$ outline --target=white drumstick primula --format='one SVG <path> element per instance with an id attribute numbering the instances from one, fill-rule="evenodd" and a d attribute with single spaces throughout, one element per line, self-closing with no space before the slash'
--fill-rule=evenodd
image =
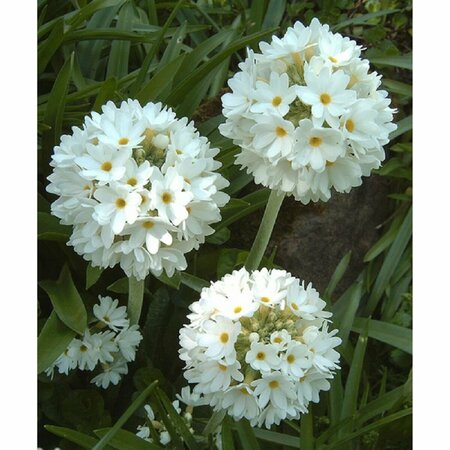
<path id="1" fill-rule="evenodd" d="M 196 400 L 202 404 L 208 404 L 215 410 L 225 409 L 236 421 L 244 417 L 250 420 L 253 426 L 270 426 L 285 419 L 298 419 L 301 414 L 307 412 L 309 401 L 317 401 L 319 390 L 329 390 L 328 378 L 332 378 L 338 366 L 339 354 L 335 349 L 342 341 L 336 336 L 337 330 L 328 331 L 331 313 L 324 311 L 326 304 L 310 284 L 306 285 L 283 270 L 271 270 L 263 269 L 249 273 L 244 268 L 225 276 L 202 290 L 199 300 L 190 305 L 189 323 L 180 330 L 180 359 L 185 362 L 184 376 L 193 387 L 193 392 L 199 396 Z"/>
<path id="2" fill-rule="evenodd" d="M 72 127 L 72 135 L 62 135 L 60 145 L 55 147 L 51 163 L 54 172 L 48 177 L 47 191 L 58 196 L 51 206 L 52 214 L 59 218 L 62 224 L 74 226 L 68 244 L 93 266 L 112 267 L 119 264 L 128 276 L 144 279 L 150 271 L 158 277 L 164 270 L 170 278 L 176 270 L 184 270 L 187 266 L 185 254 L 193 249 L 197 249 L 214 230 L 210 225 L 221 220 L 220 208 L 228 202 L 229 196 L 221 191 L 230 184 L 217 171 L 222 164 L 214 159 L 220 150 L 211 147 L 207 139 L 199 135 L 193 124 L 185 118 L 177 119 L 172 110 L 158 103 L 149 103 L 143 107 L 135 100 L 127 100 L 118 107 L 110 101 L 102 107 L 102 113 L 94 113 L 86 117 L 81 128 Z"/>
<path id="3" fill-rule="evenodd" d="M 99 321 L 93 321 L 79 338 L 75 338 L 71 341 L 66 349 L 45 372 L 52 378 L 56 368 L 60 374 L 68 375 L 69 371 L 77 368 L 81 370 L 97 371 L 97 366 L 102 369 L 90 381 L 105 390 L 110 384 L 117 385 L 123 376 L 128 373 L 128 362 L 135 361 L 136 351 L 143 337 L 138 330 L 138 325 L 130 326 L 126 306 L 118 306 L 118 300 L 107 297 L 99 296 L 99 303 L 93 306 L 93 315 Z M 106 331 L 100 331 L 106 327 L 110 329 Z"/>
<path id="4" fill-rule="evenodd" d="M 249 50 L 247 59 L 239 65 L 239 70 L 228 82 L 231 91 L 222 96 L 223 112 L 226 120 L 218 129 L 242 149 L 235 161 L 253 175 L 256 183 L 284 192 L 305 204 L 311 201 L 327 201 L 331 196 L 331 190 L 347 193 L 354 187 L 361 185 L 363 176 L 369 176 L 372 170 L 380 167 L 385 155 L 383 148 L 389 141 L 389 134 L 398 127 L 392 123 L 394 110 L 390 106 L 391 102 L 386 91 L 380 90 L 381 75 L 370 71 L 369 61 L 361 58 L 361 47 L 353 40 L 331 32 L 328 25 L 323 25 L 315 18 L 308 27 L 297 21 L 281 38 L 273 36 L 270 43 L 260 42 L 261 54 Z"/>

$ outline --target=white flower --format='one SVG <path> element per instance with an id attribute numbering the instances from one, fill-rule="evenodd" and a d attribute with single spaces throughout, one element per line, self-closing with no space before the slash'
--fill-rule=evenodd
<path id="1" fill-rule="evenodd" d="M 64 224 L 75 227 L 68 243 L 93 266 L 113 267 L 118 263 L 128 276 L 144 279 L 150 271 L 158 277 L 164 270 L 170 278 L 178 270 L 184 270 L 187 266 L 185 254 L 193 249 L 197 249 L 214 230 L 210 225 L 221 220 L 220 210 L 230 199 L 222 190 L 230 184 L 216 171 L 222 166 L 214 158 L 220 150 L 211 147 L 206 138 L 200 136 L 193 124 L 184 119 L 177 119 L 172 111 L 160 104 L 149 103 L 143 107 L 135 100 L 121 102 L 119 108 L 110 101 L 102 107 L 102 113 L 92 113 L 90 117 L 86 117 L 82 128 L 72 128 L 72 134 L 62 136 L 60 145 L 55 147 L 51 163 L 53 169 L 47 190 L 58 197 L 51 206 L 52 213 Z M 146 227 L 151 223 L 156 225 L 151 229 Z"/>
<path id="2" fill-rule="evenodd" d="M 212 359 L 217 360 L 225 357 L 228 363 L 234 362 L 234 347 L 237 337 L 241 330 L 241 325 L 239 322 L 235 323 L 230 319 L 218 315 L 214 320 L 205 321 L 202 329 L 206 332 L 198 338 L 199 344 L 206 347 L 205 356 Z"/>
<path id="3" fill-rule="evenodd" d="M 243 268 L 226 275 L 202 290 L 200 299 L 190 305 L 189 323 L 180 330 L 180 359 L 185 362 L 184 378 L 193 386 L 193 394 L 186 390 L 179 399 L 188 404 L 208 404 L 216 410 L 224 409 L 236 420 L 246 417 L 253 425 L 264 425 L 268 427 L 285 419 L 298 419 L 300 414 L 306 412 L 309 401 L 316 401 L 319 391 L 329 386 L 327 379 L 333 376 L 333 371 L 338 369 L 339 354 L 333 349 L 342 342 L 335 334 L 338 330 L 328 331 L 331 314 L 323 310 L 325 303 L 310 284 L 305 288 L 303 283 L 283 270 L 263 269 L 249 273 Z M 315 386 L 305 387 L 305 380 L 310 380 Z M 266 301 L 262 299 L 269 294 Z M 324 381 L 319 381 L 321 375 Z"/>
<path id="4" fill-rule="evenodd" d="M 257 101 L 250 109 L 251 112 L 258 113 L 263 113 L 267 112 L 272 113 L 277 113 L 281 116 L 284 116 L 289 110 L 289 105 L 296 99 L 296 91 L 294 86 L 289 87 L 289 82 L 288 75 L 284 73 L 280 75 L 273 71 L 270 75 L 270 80 L 268 84 L 262 81 L 256 81 L 256 89 L 252 97 Z"/>
<path id="5" fill-rule="evenodd" d="M 337 128 L 339 125 L 338 117 L 345 113 L 348 107 L 356 101 L 356 92 L 346 89 L 350 80 L 349 76 L 340 70 L 333 72 L 324 67 L 317 76 L 308 66 L 305 69 L 305 78 L 306 86 L 301 86 L 297 87 L 297 94 L 303 103 L 312 106 L 312 114 L 314 121 L 317 125 L 321 125 L 325 119 L 330 126 Z"/>
<path id="6" fill-rule="evenodd" d="M 142 339 L 142 335 L 138 330 L 138 325 L 132 325 L 131 327 L 124 329 L 116 336 L 115 340 L 124 359 L 129 362 L 134 361 L 135 357 L 136 349 Z"/>
<path id="7" fill-rule="evenodd" d="M 269 374 L 262 374 L 262 378 L 261 378 L 252 382 L 251 385 L 255 387 L 255 395 L 258 396 L 258 403 L 260 408 L 264 408 L 270 401 L 275 407 L 285 410 L 287 407 L 288 400 L 293 400 L 297 397 L 294 388 L 294 384 L 279 372 L 273 372 Z"/>
<path id="8" fill-rule="evenodd" d="M 332 190 L 346 192 L 361 184 L 363 176 L 369 176 L 372 170 L 379 167 L 385 156 L 382 146 L 389 142 L 389 134 L 397 128 L 392 122 L 395 111 L 391 108 L 387 92 L 380 89 L 381 76 L 370 70 L 369 61 L 361 59 L 361 47 L 353 40 L 331 32 L 328 25 L 323 25 L 314 18 L 308 27 L 297 21 L 281 38 L 273 36 L 270 43 L 263 42 L 259 45 L 261 53 L 250 52 L 244 62 L 239 65 L 239 71 L 228 81 L 231 91 L 222 97 L 225 122 L 219 126 L 219 131 L 241 148 L 235 162 L 253 176 L 256 183 L 284 192 L 305 204 L 330 199 Z"/>
<path id="9" fill-rule="evenodd" d="M 119 358 L 110 364 L 106 363 L 102 364 L 103 372 L 94 377 L 90 382 L 93 383 L 97 386 L 106 389 L 110 384 L 117 385 L 121 379 L 122 375 L 126 375 L 128 372 L 128 368 L 127 363 L 123 358 Z"/>
<path id="10" fill-rule="evenodd" d="M 122 328 L 128 327 L 129 323 L 128 319 L 126 317 L 126 307 L 122 306 L 118 307 L 118 299 L 113 300 L 111 297 L 107 296 L 105 297 L 99 296 L 99 304 L 94 305 L 93 312 L 96 318 L 107 325 L 111 330 L 117 331 Z"/>
<path id="11" fill-rule="evenodd" d="M 262 372 L 269 372 L 273 369 L 277 369 L 281 362 L 279 357 L 277 348 L 270 344 L 257 343 L 253 342 L 250 347 L 250 349 L 247 353 L 245 357 L 245 362 L 249 364 L 253 369 L 258 370 Z"/>
<path id="12" fill-rule="evenodd" d="M 296 169 L 309 164 L 313 170 L 320 172 L 324 170 L 327 162 L 334 162 L 340 156 L 344 156 L 345 150 L 342 139 L 342 133 L 334 129 L 318 127 L 314 127 L 312 121 L 308 119 L 304 119 L 300 121 L 299 126 L 295 131 L 296 144 L 296 152 L 292 162 L 292 167 Z"/>

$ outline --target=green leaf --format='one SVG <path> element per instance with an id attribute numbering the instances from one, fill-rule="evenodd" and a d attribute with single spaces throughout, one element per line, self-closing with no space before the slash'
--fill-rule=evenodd
<path id="1" fill-rule="evenodd" d="M 103 105 L 108 101 L 113 99 L 115 95 L 115 92 L 117 88 L 117 82 L 116 78 L 111 78 L 103 82 L 100 88 L 93 106 L 93 111 L 100 112 Z"/>
<path id="2" fill-rule="evenodd" d="M 55 311 L 52 311 L 40 333 L 38 339 L 38 374 L 50 367 L 54 362 L 66 349 L 76 334 L 73 330 L 67 327 L 58 317 Z"/>
<path id="3" fill-rule="evenodd" d="M 404 118 L 397 123 L 398 128 L 390 134 L 389 138 L 392 140 L 401 135 L 411 130 L 412 128 L 412 115 L 409 116 L 405 118 Z"/>
<path id="4" fill-rule="evenodd" d="M 359 337 L 356 346 L 353 357 L 345 388 L 341 413 L 341 420 L 351 416 L 356 412 L 357 406 L 357 401 L 365 354 L 368 339 L 367 336 L 367 332 L 368 322 L 363 322 L 363 332 Z"/>
<path id="5" fill-rule="evenodd" d="M 221 434 L 221 436 L 222 450 L 233 450 L 235 449 L 233 440 L 233 436 L 230 424 L 230 420 L 229 416 L 225 416 L 225 417 L 222 423 Z"/>
<path id="6" fill-rule="evenodd" d="M 181 276 L 181 283 L 198 292 L 202 292 L 200 291 L 205 287 L 209 286 L 209 282 L 193 275 L 182 271 Z"/>
<path id="7" fill-rule="evenodd" d="M 270 0 L 268 5 L 262 26 L 262 30 L 263 29 L 274 27 L 278 27 L 283 17 L 286 7 L 286 0 Z"/>
<path id="8" fill-rule="evenodd" d="M 59 72 L 49 96 L 46 107 L 43 122 L 51 127 L 52 129 L 49 133 L 50 138 L 49 145 L 51 147 L 58 142 L 61 135 L 64 109 L 65 109 L 66 98 L 74 60 L 74 53 L 72 53 L 71 57 L 67 59 Z M 47 157 L 48 155 L 44 155 L 46 164 L 48 162 Z M 46 149 L 51 151 L 51 148 Z"/>
<path id="9" fill-rule="evenodd" d="M 64 34 L 64 21 L 61 17 L 54 25 L 50 34 L 46 40 L 39 45 L 38 50 L 38 73 L 39 75 L 43 73 L 54 54 L 58 49 L 63 42 Z"/>
<path id="10" fill-rule="evenodd" d="M 131 416 L 142 404 L 147 398 L 154 389 L 159 382 L 155 381 L 147 387 L 131 404 L 127 409 L 117 421 L 112 428 L 110 428 L 107 432 L 93 448 L 92 446 L 92 450 L 100 450 L 104 448 L 116 434 Z"/>
<path id="11" fill-rule="evenodd" d="M 370 298 L 366 307 L 366 314 L 369 315 L 373 313 L 387 286 L 393 273 L 399 262 L 411 238 L 412 232 L 412 210 L 410 208 L 401 226 L 397 235 L 384 260 L 374 284 Z"/>
<path id="12" fill-rule="evenodd" d="M 225 410 L 221 410 L 217 411 L 214 411 L 211 416 L 202 433 L 203 436 L 207 436 L 216 432 L 220 426 L 226 414 Z"/>
<path id="13" fill-rule="evenodd" d="M 200 66 L 189 75 L 175 88 L 167 99 L 167 103 L 173 105 L 179 103 L 181 99 L 185 97 L 197 84 L 202 82 L 203 80 L 213 69 L 230 55 L 234 53 L 238 50 L 252 43 L 260 40 L 264 37 L 274 32 L 277 29 L 272 29 L 256 33 L 255 33 L 237 40 L 232 43 L 223 51 L 215 55 L 208 61 Z"/>
<path id="14" fill-rule="evenodd" d="M 368 326 L 368 336 L 402 350 L 412 355 L 412 330 L 410 329 L 386 322 L 370 319 Z M 359 333 L 362 333 L 365 319 L 361 318 L 356 318 L 352 327 L 352 331 Z"/>
<path id="15" fill-rule="evenodd" d="M 337 266 L 324 293 L 324 299 L 331 300 L 332 295 L 335 289 L 347 270 L 351 257 L 352 252 L 350 251 L 345 254 Z"/>
<path id="16" fill-rule="evenodd" d="M 252 427 L 247 419 L 242 419 L 234 425 L 238 432 L 240 438 L 240 442 L 243 450 L 260 450 L 260 447 L 258 443 L 254 432 Z"/>
<path id="17" fill-rule="evenodd" d="M 159 99 L 159 95 L 171 84 L 185 57 L 184 53 L 174 60 L 168 63 L 152 76 L 150 80 L 146 82 L 140 91 L 136 95 L 136 97 L 142 105 L 150 101 L 155 101 Z"/>
<path id="18" fill-rule="evenodd" d="M 178 290 L 181 282 L 181 275 L 179 271 L 175 271 L 172 277 L 168 276 L 164 270 L 159 276 L 155 276 L 158 280 L 167 285 Z"/>
<path id="19" fill-rule="evenodd" d="M 129 56 L 131 43 L 128 41 L 122 41 L 114 40 L 112 43 L 107 66 L 106 78 L 116 77 L 120 79 L 128 74 Z M 127 31 L 131 31 L 134 17 L 134 11 L 131 3 L 125 3 L 122 7 L 119 12 L 116 27 L 118 30 Z"/>
<path id="20" fill-rule="evenodd" d="M 117 280 L 107 287 L 107 290 L 120 294 L 127 294 L 129 289 L 128 282 L 128 277 L 124 277 Z"/>
<path id="21" fill-rule="evenodd" d="M 38 212 L 38 240 L 50 240 L 66 242 L 69 239 L 71 231 L 71 227 L 59 224 L 59 219 L 46 212 Z"/>
<path id="22" fill-rule="evenodd" d="M 343 21 L 332 27 L 333 30 L 336 31 L 349 26 L 365 24 L 365 23 L 374 18 L 381 17 L 401 11 L 400 9 L 388 9 L 384 10 L 371 13 L 360 15 L 347 20 Z"/>
<path id="23" fill-rule="evenodd" d="M 83 7 L 74 15 L 68 20 L 67 19 L 67 23 L 71 28 L 71 29 L 75 28 L 91 17 L 95 12 L 105 8 L 117 6 L 122 5 L 127 0 L 93 0 Z"/>
<path id="24" fill-rule="evenodd" d="M 228 241 L 230 239 L 231 233 L 229 229 L 230 228 L 222 228 L 218 231 L 211 235 L 206 238 L 206 242 L 210 244 L 217 245 L 221 245 Z"/>
<path id="25" fill-rule="evenodd" d="M 303 450 L 314 450 L 315 444 L 314 446 L 313 423 L 313 417 L 312 406 L 310 406 L 307 414 L 302 414 L 300 420 L 301 424 L 300 435 L 300 448 Z"/>
<path id="26" fill-rule="evenodd" d="M 156 389 L 156 396 L 158 397 L 167 413 L 172 423 L 185 443 L 189 450 L 198 450 L 199 448 L 196 443 L 194 437 L 187 426 L 185 421 L 183 419 L 177 412 L 167 396 L 161 389 Z"/>
<path id="27" fill-rule="evenodd" d="M 83 302 L 72 279 L 70 272 L 66 264 L 63 268 L 57 281 L 42 281 L 38 284 L 46 291 L 59 318 L 65 325 L 79 334 L 83 334 L 87 326 L 87 313 Z"/>
<path id="28" fill-rule="evenodd" d="M 93 286 L 98 280 L 103 272 L 104 268 L 100 267 L 93 267 L 90 262 L 87 266 L 86 271 L 86 290 Z"/>
<path id="29" fill-rule="evenodd" d="M 412 52 L 404 55 L 394 55 L 381 57 L 372 57 L 370 60 L 371 63 L 378 66 L 392 66 L 405 69 L 412 70 Z"/>
<path id="30" fill-rule="evenodd" d="M 115 449 L 120 450 L 161 450 L 161 447 L 145 440 L 128 431 L 120 429 L 121 430 L 116 431 L 114 436 L 110 440 L 109 445 Z M 103 428 L 94 431 L 97 436 L 101 438 L 107 434 L 112 428 Z"/>
<path id="31" fill-rule="evenodd" d="M 339 336 L 342 340 L 342 347 L 346 346 L 352 325 L 360 303 L 362 292 L 362 282 L 355 282 L 351 287 L 349 295 L 349 300 L 346 304 L 345 314 L 341 317 L 337 315 L 336 317 L 339 319 Z"/>
<path id="32" fill-rule="evenodd" d="M 51 425 L 44 425 L 44 428 L 51 433 L 63 438 L 80 446 L 86 449 L 91 449 L 97 444 L 98 440 L 95 438 L 80 432 L 67 428 Z"/>
<path id="33" fill-rule="evenodd" d="M 258 428 L 254 428 L 254 433 L 257 439 L 272 443 L 290 447 L 298 449 L 299 447 L 299 438 L 289 435 L 267 430 L 262 429 Z"/>
<path id="34" fill-rule="evenodd" d="M 382 83 L 387 90 L 393 93 L 395 93 L 403 96 L 407 98 L 411 98 L 412 96 L 412 88 L 411 84 L 404 83 L 396 80 L 384 79 L 383 78 Z"/>

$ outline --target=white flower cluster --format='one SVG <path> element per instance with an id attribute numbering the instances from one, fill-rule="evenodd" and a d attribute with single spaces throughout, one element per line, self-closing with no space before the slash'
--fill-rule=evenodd
<path id="1" fill-rule="evenodd" d="M 93 113 L 86 118 L 82 129 L 73 126 L 73 135 L 62 135 L 60 145 L 55 147 L 51 164 L 54 168 L 47 191 L 60 196 L 52 205 L 52 213 L 60 219 L 62 224 L 73 225 L 74 229 L 68 244 L 94 266 L 112 267 L 119 263 L 126 274 L 143 280 L 150 271 L 158 276 L 165 270 L 168 276 L 172 276 L 175 270 L 184 270 L 187 265 L 184 255 L 201 244 L 214 231 L 210 224 L 221 221 L 220 208 L 228 202 L 230 196 L 220 191 L 230 183 L 215 171 L 222 165 L 213 159 L 220 150 L 210 147 L 207 139 L 199 135 L 192 122 L 188 123 L 187 118 L 177 119 L 174 113 L 160 104 L 149 103 L 143 107 L 135 100 L 127 100 L 118 108 L 111 101 L 102 107 L 103 114 Z"/>
<path id="2" fill-rule="evenodd" d="M 240 70 L 227 82 L 232 91 L 222 97 L 223 113 L 227 120 L 220 127 L 221 134 L 232 139 L 242 150 L 235 161 L 254 175 L 256 183 L 291 194 L 302 203 L 330 199 L 332 187 L 338 192 L 347 192 L 362 183 L 361 176 L 369 176 L 372 169 L 380 167 L 385 157 L 383 146 L 389 142 L 388 134 L 397 128 L 392 122 L 395 110 L 389 107 L 391 102 L 386 91 L 379 89 L 382 76 L 370 71 L 369 61 L 361 58 L 361 47 L 347 37 L 331 32 L 328 25 L 323 25 L 314 18 L 308 27 L 297 21 L 281 39 L 273 35 L 271 43 L 260 42 L 261 54 L 250 51 L 246 60 L 239 65 Z"/>
<path id="3" fill-rule="evenodd" d="M 158 437 L 159 444 L 166 445 L 171 442 L 171 437 L 162 420 L 156 420 L 154 412 L 151 406 L 147 404 L 144 407 L 147 415 L 146 420 L 146 424 L 137 426 L 137 436 L 153 444 L 155 435 L 152 438 L 151 426 L 154 432 Z M 192 420 L 192 413 L 193 407 L 188 405 L 183 414 L 179 404 L 179 400 L 176 400 L 171 403 L 177 412 L 184 421 L 190 432 L 194 435 L 194 431 L 191 426 Z"/>
<path id="4" fill-rule="evenodd" d="M 128 373 L 128 362 L 134 362 L 137 348 L 142 338 L 138 325 L 130 326 L 125 305 L 118 307 L 118 300 L 107 296 L 103 297 L 99 296 L 99 304 L 94 305 L 93 312 L 98 321 L 85 331 L 82 337 L 73 339 L 66 349 L 46 371 L 47 375 L 53 377 L 55 367 L 60 374 L 68 375 L 69 370 L 77 369 L 93 371 L 99 363 L 102 371 L 90 381 L 105 389 L 111 384 L 117 385 L 123 375 Z M 108 331 L 99 331 L 107 327 Z"/>
<path id="5" fill-rule="evenodd" d="M 333 349 L 341 343 L 341 339 L 335 336 L 338 330 L 328 331 L 328 324 L 332 314 L 323 310 L 326 304 L 315 289 L 283 270 L 270 270 L 264 269 L 250 273 L 243 268 L 225 276 L 201 291 L 201 298 L 190 306 L 189 323 L 180 330 L 180 357 L 186 364 L 184 375 L 188 382 L 195 384 L 193 393 L 200 394 L 204 401 L 216 410 L 223 409 L 236 420 L 246 417 L 254 425 L 269 427 L 283 419 L 298 418 L 300 414 L 306 412 L 309 402 L 319 402 L 319 391 L 331 388 L 328 379 L 333 378 L 333 371 L 338 368 L 339 354 Z"/>

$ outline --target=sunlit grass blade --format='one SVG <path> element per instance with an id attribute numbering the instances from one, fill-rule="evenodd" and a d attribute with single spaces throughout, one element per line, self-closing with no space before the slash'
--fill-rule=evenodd
<path id="1" fill-rule="evenodd" d="M 352 252 L 350 251 L 345 254 L 337 266 L 324 293 L 323 298 L 330 302 L 333 293 L 342 278 L 345 274 L 347 269 L 350 262 Z"/>
<path id="2" fill-rule="evenodd" d="M 254 433 L 258 440 L 276 444 L 297 449 L 299 448 L 299 438 L 294 436 L 273 431 L 265 430 L 266 429 L 255 428 Z"/>
<path id="3" fill-rule="evenodd" d="M 396 55 L 380 57 L 373 57 L 369 60 L 373 65 L 380 66 L 390 66 L 402 68 L 412 70 L 412 53 L 401 55 Z"/>
<path id="4" fill-rule="evenodd" d="M 360 15 L 347 20 L 341 22 L 337 24 L 332 27 L 333 31 L 339 30 L 348 26 L 359 25 L 365 24 L 370 20 L 374 18 L 381 17 L 395 13 L 400 11 L 400 9 L 387 9 L 385 10 L 379 11 L 371 13 Z"/>
<path id="5" fill-rule="evenodd" d="M 117 450 L 161 450 L 162 447 L 149 442 L 143 439 L 128 431 L 120 429 L 115 434 L 110 440 L 108 445 Z M 112 428 L 103 428 L 94 431 L 97 436 L 101 438 L 107 434 Z"/>
<path id="6" fill-rule="evenodd" d="M 399 136 L 400 136 L 405 133 L 412 130 L 412 115 L 411 115 L 407 117 L 406 117 L 398 122 L 397 123 L 398 128 L 390 134 L 389 138 L 392 140 Z"/>
<path id="7" fill-rule="evenodd" d="M 209 282 L 200 278 L 185 272 L 184 272 L 182 273 L 181 274 L 181 283 L 185 285 L 198 292 L 201 292 L 202 289 L 210 284 Z"/>

